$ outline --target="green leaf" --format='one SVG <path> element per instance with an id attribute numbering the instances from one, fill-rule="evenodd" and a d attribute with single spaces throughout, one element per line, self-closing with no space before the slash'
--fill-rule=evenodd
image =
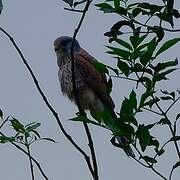
<path id="1" fill-rule="evenodd" d="M 69 5 L 71 8 L 73 5 L 73 0 L 62 0 Z"/>
<path id="2" fill-rule="evenodd" d="M 15 118 L 11 119 L 13 120 L 9 120 L 11 121 L 11 124 L 16 132 L 19 132 L 24 133 L 25 132 L 25 128 L 23 124 L 21 124 L 19 120 Z"/>
<path id="3" fill-rule="evenodd" d="M 157 26 L 153 26 L 155 27 L 149 27 L 148 30 L 152 30 L 155 34 L 156 32 L 157 38 L 158 36 L 158 41 L 156 42 L 159 42 L 163 39 L 164 35 L 164 31 L 161 27 Z"/>
<path id="4" fill-rule="evenodd" d="M 147 98 L 151 96 L 152 93 L 150 91 L 146 91 L 146 92 L 142 94 L 139 107 L 143 107 L 145 103 L 144 103 Z"/>
<path id="5" fill-rule="evenodd" d="M 117 63 L 118 68 L 123 72 L 121 73 L 125 73 L 123 74 L 128 77 L 130 70 L 130 66 L 129 68 L 128 64 L 123 61 L 122 62 L 119 58 L 118 60 L 118 65 Z"/>
<path id="6" fill-rule="evenodd" d="M 139 15 L 139 13 L 143 10 L 140 8 L 134 8 L 132 11 L 132 16 L 135 17 L 138 15 Z"/>
<path id="7" fill-rule="evenodd" d="M 27 132 L 29 132 L 38 128 L 41 124 L 42 123 L 38 123 L 34 122 L 33 124 L 28 126 L 26 129 Z"/>
<path id="8" fill-rule="evenodd" d="M 144 106 L 148 105 L 151 109 L 153 105 L 159 101 L 161 100 L 157 97 L 154 98 L 156 99 L 152 99 L 144 103 Z"/>
<path id="9" fill-rule="evenodd" d="M 3 7 L 2 0 L 0 0 L 0 14 L 1 14 Z"/>
<path id="10" fill-rule="evenodd" d="M 140 124 L 136 132 L 136 136 L 139 140 L 140 146 L 141 146 L 141 150 L 144 152 L 147 146 L 150 144 L 151 138 L 149 131 L 149 129 L 145 126 L 142 124 L 141 126 Z"/>
<path id="11" fill-rule="evenodd" d="M 154 52 L 156 48 L 157 43 L 156 38 L 154 38 L 148 43 L 147 47 L 147 50 L 145 52 L 140 58 L 140 60 L 141 64 L 145 66 L 153 57 L 152 57 Z"/>
<path id="12" fill-rule="evenodd" d="M 145 72 L 151 75 L 153 74 L 152 70 L 147 68 L 144 68 L 140 63 L 136 63 L 136 65 L 135 63 L 133 67 L 131 67 L 131 71 L 134 72 Z"/>
<path id="13" fill-rule="evenodd" d="M 153 78 L 153 82 L 155 82 L 163 80 L 167 80 L 168 78 L 165 76 L 171 73 L 176 70 L 178 69 L 174 68 L 172 69 L 170 69 L 161 73 L 159 73 L 155 74 Z"/>
<path id="14" fill-rule="evenodd" d="M 134 109 L 136 110 L 137 108 L 137 101 L 136 94 L 134 90 L 132 90 L 129 97 L 129 101 Z"/>
<path id="15" fill-rule="evenodd" d="M 0 110 L 0 116 L 3 120 L 3 113 L 1 109 Z"/>
<path id="16" fill-rule="evenodd" d="M 118 69 L 113 68 L 109 66 L 106 67 L 110 69 L 117 75 L 119 75 Z"/>
<path id="17" fill-rule="evenodd" d="M 127 60 L 129 59 L 130 53 L 131 52 L 121 49 L 115 47 L 107 46 L 108 48 L 112 50 L 113 51 L 108 51 L 107 53 L 119 56 Z"/>
<path id="18" fill-rule="evenodd" d="M 3 143 L 15 141 L 15 137 L 12 137 L 0 136 L 0 143 Z"/>
<path id="19" fill-rule="evenodd" d="M 144 35 L 140 37 L 136 35 L 132 36 L 130 36 L 130 40 L 133 47 L 135 50 L 140 44 L 140 43 L 144 41 L 144 39 L 148 36 L 146 35 L 148 34 Z"/>
<path id="20" fill-rule="evenodd" d="M 161 100 L 175 100 L 170 96 L 163 96 L 159 98 L 163 99 Z"/>
<path id="21" fill-rule="evenodd" d="M 31 130 L 31 132 L 32 132 L 39 138 L 41 138 L 40 134 L 35 130 Z"/>
<path id="22" fill-rule="evenodd" d="M 175 9 L 174 8 L 172 13 L 175 18 L 180 18 L 180 12 L 177 10 Z"/>
<path id="23" fill-rule="evenodd" d="M 151 67 L 156 73 L 167 68 L 172 66 L 176 66 L 178 63 L 178 59 L 177 58 L 173 61 L 168 61 L 163 63 L 159 63 L 155 66 L 151 66 Z"/>
<path id="24" fill-rule="evenodd" d="M 121 39 L 116 38 L 112 37 L 114 38 L 110 38 L 109 41 L 110 43 L 114 41 L 121 45 L 122 46 L 130 50 L 132 50 L 132 49 L 131 45 Z"/>
<path id="25" fill-rule="evenodd" d="M 128 138 L 129 139 L 131 139 L 134 134 L 134 128 L 130 125 L 125 123 L 119 122 L 118 127 L 116 125 L 116 129 L 113 130 L 113 135 L 118 136 L 124 136 Z"/>
<path id="26" fill-rule="evenodd" d="M 179 161 L 173 166 L 173 170 L 174 169 L 180 166 L 180 161 Z"/>
<path id="27" fill-rule="evenodd" d="M 159 149 L 155 148 L 155 150 L 159 157 L 160 156 L 166 151 L 163 149 L 157 150 Z"/>
<path id="28" fill-rule="evenodd" d="M 145 156 L 141 157 L 141 158 L 148 162 L 153 163 L 158 163 L 156 162 L 158 161 L 153 158 L 149 156 Z"/>
<path id="29" fill-rule="evenodd" d="M 94 61 L 92 61 L 93 66 L 101 73 L 104 73 L 109 74 L 109 72 L 105 64 L 101 63 L 96 60 Z"/>
<path id="30" fill-rule="evenodd" d="M 178 115 L 177 113 L 176 119 L 177 121 L 180 117 L 180 112 Z"/>
<path id="31" fill-rule="evenodd" d="M 156 124 L 161 124 L 162 125 L 166 124 L 170 124 L 170 121 L 168 119 L 164 118 L 160 119 L 160 121 Z"/>
<path id="32" fill-rule="evenodd" d="M 51 138 L 50 138 L 42 138 L 39 140 L 44 140 L 49 141 L 55 143 L 57 142 L 53 139 Z"/>
<path id="33" fill-rule="evenodd" d="M 110 77 L 107 83 L 107 94 L 110 94 L 112 90 L 112 78 Z"/>
<path id="34" fill-rule="evenodd" d="M 172 137 L 169 141 L 179 141 L 180 140 L 180 136 L 176 136 Z"/>
<path id="35" fill-rule="evenodd" d="M 118 9 L 120 6 L 120 0 L 114 0 L 114 5 L 115 9 Z"/>
<path id="36" fill-rule="evenodd" d="M 99 10 L 103 11 L 105 13 L 110 13 L 114 12 L 114 9 L 110 4 L 106 3 L 102 3 L 98 4 L 95 4 L 95 6 L 99 7 Z"/>
<path id="37" fill-rule="evenodd" d="M 169 40 L 163 44 L 157 52 L 155 56 L 157 57 L 157 56 L 168 49 L 174 45 L 178 42 L 180 41 L 180 38 L 176 38 Z"/>
<path id="38" fill-rule="evenodd" d="M 84 116 L 79 115 L 79 116 L 69 119 L 73 121 L 78 121 L 82 122 L 89 123 L 89 119 Z"/>

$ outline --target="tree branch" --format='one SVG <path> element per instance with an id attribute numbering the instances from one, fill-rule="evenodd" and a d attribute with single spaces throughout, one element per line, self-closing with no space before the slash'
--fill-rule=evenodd
<path id="1" fill-rule="evenodd" d="M 71 44 L 70 51 L 71 49 L 71 66 L 72 76 L 73 92 L 75 100 L 79 110 L 80 115 L 86 117 L 86 114 L 81 105 L 79 99 L 79 94 L 76 87 L 76 83 L 75 79 L 74 70 L 75 65 L 74 62 L 74 53 L 73 55 L 74 42 L 78 33 L 80 29 L 86 14 L 92 1 L 91 0 L 87 0 L 86 4 L 83 11 L 81 18 L 77 27 L 74 32 L 73 37 Z M 98 174 L 98 168 L 97 164 L 95 151 L 94 147 L 93 142 L 89 128 L 87 124 L 88 123 L 83 122 L 83 123 L 87 137 L 89 142 L 89 146 L 91 154 L 93 165 L 93 172 L 92 177 L 93 175 L 94 180 L 98 180 L 99 179 Z"/>
<path id="2" fill-rule="evenodd" d="M 0 26 L 0 31 L 4 33 L 10 40 L 16 50 L 20 56 L 22 60 L 23 63 L 29 72 L 40 95 L 48 108 L 53 115 L 56 120 L 57 123 L 59 127 L 64 135 L 74 147 L 75 149 L 81 153 L 84 157 L 89 169 L 91 173 L 92 174 L 93 174 L 93 170 L 91 165 L 89 157 L 86 153 L 86 152 L 81 149 L 80 147 L 72 138 L 66 131 L 63 126 L 61 122 L 58 114 L 50 104 L 41 88 L 36 77 L 35 76 L 31 68 L 23 54 L 18 46 L 14 40 L 9 33 L 2 28 Z"/>
<path id="3" fill-rule="evenodd" d="M 44 179 L 49 180 L 48 178 L 42 169 L 38 161 L 28 153 L 22 148 L 15 143 L 11 141 L 8 141 L 19 150 L 29 157 L 30 159 L 31 157 L 31 159 L 36 165 L 44 178 Z M 1 132 L 0 131 L 0 135 L 5 136 L 3 137 L 7 137 Z"/>

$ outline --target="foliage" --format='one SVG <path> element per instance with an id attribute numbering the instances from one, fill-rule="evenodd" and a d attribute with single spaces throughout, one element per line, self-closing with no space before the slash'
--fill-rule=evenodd
<path id="1" fill-rule="evenodd" d="M 92 124 L 110 130 L 114 137 L 119 136 L 123 136 L 135 151 L 136 157 L 133 157 L 137 162 L 153 171 L 164 180 L 172 179 L 173 171 L 180 166 L 180 151 L 179 146 L 180 136 L 177 132 L 177 123 L 180 118 L 180 112 L 176 112 L 174 118 L 170 114 L 172 109 L 180 99 L 180 90 L 169 90 L 163 89 L 159 91 L 159 84 L 164 82 L 169 79 L 170 75 L 177 70 L 178 58 L 172 56 L 172 59 L 164 59 L 161 55 L 180 42 L 180 37 L 172 38 L 167 40 L 166 37 L 167 32 L 175 32 L 179 30 L 174 29 L 176 19 L 180 18 L 180 13 L 174 6 L 174 0 L 162 0 L 159 2 L 150 3 L 147 1 L 140 1 L 132 2 L 128 0 L 108 0 L 95 5 L 101 11 L 108 14 L 115 14 L 119 17 L 118 21 L 113 23 L 111 29 L 103 34 L 108 38 L 109 42 L 107 46 L 107 53 L 115 59 L 117 63 L 116 67 L 112 67 L 94 60 L 93 66 L 100 72 L 105 73 L 109 78 L 107 84 L 107 94 L 112 93 L 113 85 L 112 77 L 121 78 L 127 80 L 132 80 L 133 88 L 129 90 L 129 94 L 120 105 L 119 112 L 117 112 L 117 117 L 115 122 L 110 110 L 106 107 L 103 112 L 97 113 L 91 112 L 91 118 L 80 115 L 71 119 L 73 121 L 83 122 L 85 124 Z M 0 108 L 0 118 L 3 122 L 0 126 L 0 144 L 11 143 L 19 149 L 21 146 L 26 147 L 28 156 L 30 161 L 31 174 L 33 180 L 33 173 L 32 158 L 30 150 L 30 146 L 35 142 L 42 140 L 55 141 L 50 138 L 42 138 L 38 131 L 40 123 L 34 122 L 24 125 L 19 119 L 12 117 L 5 118 L 2 110 Z M 72 139 L 66 132 L 58 118 L 57 114 L 48 102 L 39 85 L 32 71 L 15 42 L 9 34 L 1 28 L 1 31 L 9 37 L 18 52 L 26 65 L 33 78 L 38 90 L 49 108 L 55 117 L 63 133 L 76 149 L 83 154 L 94 179 L 98 180 L 98 177 L 94 178 L 93 171 L 97 170 L 91 163 L 88 156 Z M 155 164 L 159 164 L 159 157 L 166 156 L 166 144 L 174 144 L 178 158 L 173 164 L 168 178 L 155 169 Z M 171 138 L 166 137 L 166 142 L 161 142 L 158 136 L 153 135 L 153 130 L 155 127 L 161 129 L 161 127 L 167 127 L 171 133 Z M 83 10 L 76 9 L 91 1 L 84 0 L 80 1 L 66 0 L 62 0 L 69 5 L 71 11 L 76 11 L 85 14 L 87 8 Z M 155 121 L 149 123 L 145 120 L 140 118 L 139 113 L 152 113 L 158 116 Z M 2 130 L 9 121 L 14 133 L 13 135 L 3 135 Z M 97 160 L 93 157 L 92 148 L 93 144 L 91 140 L 89 144 L 92 155 L 92 161 Z M 0 15 L 3 8 L 2 0 L 0 0 Z M 120 148 L 124 148 L 114 141 L 113 145 Z M 168 25 L 172 29 L 166 29 Z"/>

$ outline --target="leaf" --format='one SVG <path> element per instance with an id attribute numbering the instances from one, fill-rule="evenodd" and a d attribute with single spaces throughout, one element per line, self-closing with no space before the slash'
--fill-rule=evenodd
<path id="1" fill-rule="evenodd" d="M 112 90 L 112 78 L 110 77 L 107 83 L 107 87 L 106 85 L 107 89 L 107 94 L 110 94 Z"/>
<path id="2" fill-rule="evenodd" d="M 178 63 L 178 59 L 177 58 L 173 61 L 168 61 L 163 63 L 159 63 L 155 66 L 150 65 L 152 66 L 151 67 L 156 73 L 167 68 L 172 66 L 176 66 Z"/>
<path id="3" fill-rule="evenodd" d="M 149 97 L 150 97 L 152 93 L 149 91 L 147 91 L 143 94 L 142 94 L 139 107 L 143 107 L 144 105 L 145 100 Z"/>
<path id="4" fill-rule="evenodd" d="M 116 38 L 112 37 L 114 38 L 110 38 L 109 41 L 110 43 L 114 41 L 126 48 L 130 50 L 132 50 L 132 49 L 131 45 L 121 39 Z"/>
<path id="5" fill-rule="evenodd" d="M 179 161 L 173 166 L 173 170 L 174 169 L 180 166 L 180 161 Z"/>
<path id="6" fill-rule="evenodd" d="M 41 124 L 42 123 L 35 123 L 31 125 L 29 125 L 26 129 L 26 131 L 29 132 L 38 128 Z"/>
<path id="7" fill-rule="evenodd" d="M 32 132 L 39 138 L 41 138 L 39 133 L 35 130 L 31 130 L 31 132 Z"/>
<path id="8" fill-rule="evenodd" d="M 148 162 L 153 163 L 158 163 L 156 162 L 158 161 L 153 158 L 149 156 L 145 156 L 141 157 L 141 158 Z"/>
<path id="9" fill-rule="evenodd" d="M 164 35 L 164 30 L 162 28 L 158 26 L 153 26 L 155 27 L 148 27 L 148 30 L 152 30 L 155 34 L 156 32 L 157 38 L 158 36 L 158 41 L 156 42 L 159 42 L 163 39 Z"/>
<path id="10" fill-rule="evenodd" d="M 119 75 L 118 69 L 113 68 L 109 66 L 106 67 L 110 69 L 117 75 Z"/>
<path id="11" fill-rule="evenodd" d="M 156 57 L 160 54 L 168 49 L 174 45 L 178 42 L 180 41 L 180 38 L 176 38 L 169 40 L 164 43 L 157 52 L 155 56 Z"/>
<path id="12" fill-rule="evenodd" d="M 107 46 L 108 48 L 112 50 L 113 51 L 108 51 L 107 53 L 111 54 L 116 55 L 125 59 L 126 60 L 128 60 L 130 55 L 130 52 L 125 50 L 121 49 L 115 47 Z"/>
<path id="13" fill-rule="evenodd" d="M 15 141 L 15 137 L 10 137 L 4 136 L 0 136 L 0 143 L 3 143 Z"/>
<path id="14" fill-rule="evenodd" d="M 173 10 L 172 15 L 176 18 L 180 18 L 180 14 L 178 10 L 174 9 Z"/>
<path id="15" fill-rule="evenodd" d="M 179 141 L 180 140 L 180 136 L 176 136 L 172 137 L 169 141 Z"/>
<path id="16" fill-rule="evenodd" d="M 148 105 L 151 109 L 153 105 L 159 101 L 161 100 L 157 97 L 154 98 L 156 99 L 152 99 L 144 103 L 144 106 Z"/>
<path id="17" fill-rule="evenodd" d="M 9 120 L 11 121 L 11 124 L 16 132 L 19 132 L 24 133 L 25 132 L 25 128 L 23 124 L 21 124 L 19 120 L 15 118 L 11 119 L 13 120 Z"/>
<path id="18" fill-rule="evenodd" d="M 123 74 L 128 77 L 130 71 L 130 67 L 126 64 L 128 63 L 124 63 L 126 62 L 120 60 L 119 58 L 118 61 L 118 65 L 117 63 L 118 68 L 123 72 L 121 73 L 125 73 Z"/>
<path id="19" fill-rule="evenodd" d="M 140 57 L 140 60 L 141 64 L 145 66 L 153 57 L 152 57 L 157 45 L 157 43 L 156 38 L 153 38 L 147 45 L 147 49 L 144 54 Z"/>
<path id="20" fill-rule="evenodd" d="M 131 71 L 134 72 L 145 72 L 152 75 L 153 73 L 151 69 L 145 68 L 139 63 L 136 63 L 136 65 L 135 63 L 133 67 L 131 67 Z"/>
<path id="21" fill-rule="evenodd" d="M 170 69 L 161 73 L 159 73 L 155 74 L 153 78 L 153 82 L 155 82 L 163 80 L 167 80 L 168 78 L 167 79 L 166 75 L 171 73 L 176 70 L 178 69 L 174 68 L 172 69 Z"/>
<path id="22" fill-rule="evenodd" d="M 162 125 L 166 124 L 170 124 L 170 121 L 168 119 L 164 118 L 160 119 L 160 121 L 156 124 L 161 124 Z"/>
<path id="23" fill-rule="evenodd" d="M 144 152 L 147 146 L 150 144 L 151 138 L 149 131 L 149 130 L 146 126 L 145 127 L 143 123 L 141 126 L 141 123 L 138 127 L 137 131 L 136 132 L 136 136 L 139 140 L 140 146 L 141 146 L 141 150 Z"/>
<path id="24" fill-rule="evenodd" d="M 105 64 L 101 63 L 96 60 L 92 62 L 93 65 L 99 72 L 109 74 L 109 72 Z"/>
<path id="25" fill-rule="evenodd" d="M 110 4 L 106 3 L 102 3 L 98 4 L 95 4 L 95 6 L 99 7 L 99 10 L 103 11 L 105 13 L 110 13 L 114 12 L 114 9 Z"/>
<path id="26" fill-rule="evenodd" d="M 180 117 L 180 112 L 178 115 L 177 113 L 176 119 L 177 121 Z"/>
<path id="27" fill-rule="evenodd" d="M 69 119 L 73 121 L 78 121 L 82 122 L 89 123 L 89 119 L 84 116 L 79 115 L 79 116 Z"/>
<path id="28" fill-rule="evenodd" d="M 166 151 L 163 149 L 157 150 L 159 149 L 155 148 L 155 150 L 159 157 L 160 156 Z"/>
<path id="29" fill-rule="evenodd" d="M 117 32 L 124 26 L 129 26 L 133 31 L 135 28 L 135 27 L 133 23 L 130 21 L 122 20 L 117 22 L 112 26 L 111 31 L 116 33 Z"/>
<path id="30" fill-rule="evenodd" d="M 62 0 L 69 5 L 71 8 L 73 5 L 73 0 Z"/>
<path id="31" fill-rule="evenodd" d="M 1 109 L 0 110 L 0 116 L 3 120 L 3 113 Z"/>
<path id="32" fill-rule="evenodd" d="M 51 138 L 40 138 L 40 140 L 44 140 L 49 141 L 55 143 L 57 142 Z"/>
<path id="33" fill-rule="evenodd" d="M 0 0 L 0 14 L 1 14 L 3 7 L 2 0 Z"/>
<path id="34" fill-rule="evenodd" d="M 137 101 L 136 94 L 134 90 L 132 90 L 129 97 L 129 101 L 134 109 L 136 110 L 137 108 Z"/>

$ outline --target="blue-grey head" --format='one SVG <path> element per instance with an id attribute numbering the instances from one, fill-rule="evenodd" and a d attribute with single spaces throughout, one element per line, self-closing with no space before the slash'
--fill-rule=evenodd
<path id="1" fill-rule="evenodd" d="M 64 36 L 62 36 L 58 38 L 54 41 L 54 49 L 57 55 L 58 54 L 63 55 L 68 54 L 72 51 L 71 50 L 72 37 Z M 75 52 L 80 50 L 80 46 L 77 40 L 75 40 L 74 43 L 74 45 L 73 49 Z"/>

